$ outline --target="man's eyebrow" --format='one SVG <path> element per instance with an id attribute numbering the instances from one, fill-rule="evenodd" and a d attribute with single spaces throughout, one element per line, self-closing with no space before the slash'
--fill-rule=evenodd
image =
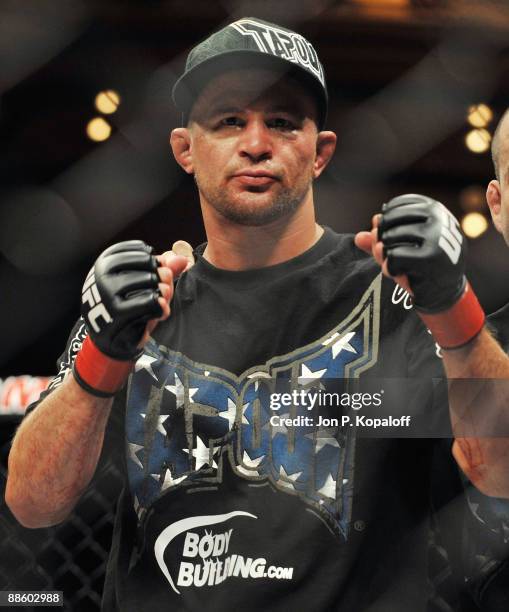
<path id="1" fill-rule="evenodd" d="M 233 114 L 237 113 L 242 112 L 242 109 L 237 106 L 218 103 L 216 107 L 213 102 L 208 108 L 208 115 L 224 114 L 233 113 Z"/>
<path id="2" fill-rule="evenodd" d="M 219 103 L 216 107 L 213 103 L 208 106 L 208 114 L 218 114 L 237 113 L 244 112 L 246 109 L 239 106 L 223 104 Z M 280 113 L 280 112 L 304 115 L 304 110 L 297 105 L 283 103 L 268 107 L 266 112 L 273 113 Z"/>
<path id="3" fill-rule="evenodd" d="M 285 103 L 269 106 L 268 112 L 275 113 L 279 113 L 279 112 L 295 114 L 300 116 L 304 116 L 306 114 L 304 109 L 297 104 Z"/>
<path id="4" fill-rule="evenodd" d="M 202 111 L 204 116 L 211 117 L 230 114 L 234 115 L 242 113 L 246 111 L 246 106 L 238 105 L 221 100 L 218 95 L 216 99 L 212 99 Z M 307 114 L 305 109 L 301 104 L 294 102 L 295 101 L 275 101 L 273 105 L 268 105 L 265 112 L 272 114 L 283 113 L 292 114 L 300 119 L 305 117 Z"/>

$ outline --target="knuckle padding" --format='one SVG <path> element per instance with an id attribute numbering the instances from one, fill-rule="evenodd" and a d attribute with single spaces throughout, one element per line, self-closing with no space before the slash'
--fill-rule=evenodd
<path id="1" fill-rule="evenodd" d="M 94 294 L 86 300 L 82 300 L 82 314 L 87 321 L 88 305 L 99 293 L 102 311 L 95 319 L 102 317 L 101 324 L 87 328 L 92 340 L 101 352 L 114 359 L 131 360 L 139 354 L 139 343 L 142 338 L 146 324 L 151 319 L 159 318 L 163 313 L 163 309 L 159 303 L 159 277 L 157 267 L 157 259 L 152 254 L 152 248 L 141 241 L 126 241 L 112 246 L 102 253 L 96 261 L 93 270 L 94 278 L 88 275 L 86 281 L 88 289 L 91 282 L 95 281 Z"/>
<path id="2" fill-rule="evenodd" d="M 118 306 L 118 311 L 132 320 L 145 317 L 148 319 L 157 317 L 162 314 L 162 309 L 158 300 L 159 294 L 153 290 L 148 289 L 143 291 L 138 292 L 134 295 L 122 301 Z"/>
<path id="3" fill-rule="evenodd" d="M 153 249 L 148 245 L 144 242 L 140 240 L 130 240 L 117 243 L 109 247 L 104 251 L 103 250 L 102 256 L 107 256 L 113 254 L 125 252 L 130 251 L 136 251 L 148 253 L 151 253 Z"/>
<path id="4" fill-rule="evenodd" d="M 416 223 L 423 223 L 429 218 L 429 211 L 421 204 L 409 204 L 404 207 L 400 206 L 388 210 L 382 214 L 382 218 L 380 223 L 379 230 L 382 235 L 389 229 L 395 226 Z"/>
<path id="5" fill-rule="evenodd" d="M 99 259 L 96 265 L 96 279 L 99 275 L 106 274 L 111 274 L 133 270 L 139 270 L 154 271 L 153 266 L 153 257 L 148 253 L 144 251 L 126 251 L 119 253 L 114 253 Z"/>
<path id="6" fill-rule="evenodd" d="M 427 206 L 435 201 L 427 196 L 419 194 L 412 194 L 407 194 L 401 195 L 391 199 L 391 200 L 383 205 L 383 210 L 389 210 L 403 206 L 415 204 Z"/>
<path id="7" fill-rule="evenodd" d="M 423 235 L 421 224 L 406 224 L 399 226 L 394 226 L 391 228 L 384 231 L 382 238 L 382 242 L 387 246 L 393 245 L 397 243 L 404 243 L 421 244 L 424 239 L 424 233 Z"/>
<path id="8" fill-rule="evenodd" d="M 115 277 L 114 278 L 118 284 L 118 288 L 116 292 L 119 295 L 125 295 L 131 292 L 144 289 L 150 289 L 154 290 L 158 289 L 158 277 L 153 272 L 143 271 L 132 271 Z"/>

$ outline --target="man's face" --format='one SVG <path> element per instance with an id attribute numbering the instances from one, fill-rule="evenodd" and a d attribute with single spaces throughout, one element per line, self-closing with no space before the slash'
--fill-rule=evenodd
<path id="1" fill-rule="evenodd" d="M 509 126 L 506 121 L 501 135 L 499 162 L 500 182 L 500 197 L 501 201 L 500 212 L 500 219 L 501 231 L 507 244 L 509 244 Z"/>
<path id="2" fill-rule="evenodd" d="M 316 111 L 314 100 L 297 82 L 287 78 L 275 82 L 275 74 L 269 69 L 229 71 L 213 79 L 203 90 L 193 107 L 190 118 L 189 132 L 192 167 L 204 207 L 210 207 L 223 217 L 237 224 L 256 226 L 263 225 L 292 213 L 311 193 L 317 142 Z"/>
<path id="3" fill-rule="evenodd" d="M 497 230 L 503 235 L 505 241 L 509 246 L 509 117 L 505 117 L 501 126 L 499 134 L 498 171 L 500 180 L 493 180 L 489 183 L 487 191 L 487 199 L 494 224 Z"/>

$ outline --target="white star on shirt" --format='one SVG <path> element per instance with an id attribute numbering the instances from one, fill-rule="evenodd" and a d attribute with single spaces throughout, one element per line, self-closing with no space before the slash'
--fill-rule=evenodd
<path id="1" fill-rule="evenodd" d="M 331 499 L 336 499 L 336 481 L 332 478 L 332 474 L 329 474 L 322 488 L 316 491 L 320 494 Z"/>
<path id="2" fill-rule="evenodd" d="M 135 372 L 138 372 L 143 369 L 147 371 L 156 381 L 157 377 L 153 371 L 152 366 L 153 363 L 157 362 L 157 359 L 146 354 L 144 354 L 136 361 L 135 368 Z"/>
<path id="3" fill-rule="evenodd" d="M 251 459 L 251 458 L 248 453 L 244 449 L 243 456 L 243 464 L 249 467 L 250 467 L 254 468 L 258 466 L 265 456 L 266 455 L 261 455 L 261 456 L 254 459 Z"/>
<path id="4" fill-rule="evenodd" d="M 318 453 L 321 449 L 327 445 L 330 445 L 334 447 L 340 447 L 340 445 L 337 439 L 329 437 L 318 437 L 317 436 L 316 441 L 315 453 Z"/>
<path id="5" fill-rule="evenodd" d="M 227 399 L 228 404 L 228 408 L 226 411 L 218 412 L 218 416 L 225 419 L 229 421 L 229 429 L 231 430 L 236 419 L 237 407 L 236 403 L 230 398 Z M 245 417 L 244 413 L 250 402 L 248 402 L 243 405 L 242 410 L 242 424 L 249 424 L 249 422 Z"/>
<path id="6" fill-rule="evenodd" d="M 292 474 L 288 474 L 283 466 L 282 464 L 279 471 L 280 477 L 290 480 L 294 483 L 302 473 L 302 471 L 293 473 Z"/>
<path id="7" fill-rule="evenodd" d="M 210 465 L 210 451 L 209 447 L 205 445 L 199 436 L 197 436 L 196 439 L 197 446 L 191 451 L 191 455 L 196 459 L 195 470 L 199 470 L 202 465 Z M 213 447 L 212 452 L 212 457 L 218 451 L 220 447 Z M 212 458 L 212 463 L 211 467 L 216 468 L 218 467 L 215 461 Z M 183 452 L 190 453 L 189 449 L 183 449 L 182 448 Z"/>
<path id="8" fill-rule="evenodd" d="M 156 430 L 160 432 L 163 436 L 166 436 L 167 434 L 166 430 L 164 429 L 163 424 L 169 417 L 169 415 L 159 415 L 158 418 L 158 424 Z M 141 416 L 144 420 L 146 416 L 146 413 L 140 413 Z"/>
<path id="9" fill-rule="evenodd" d="M 248 476 L 253 475 L 253 471 L 257 468 L 261 461 L 264 459 L 265 455 L 261 455 L 261 456 L 254 459 L 251 459 L 247 452 L 244 450 L 243 454 L 242 465 L 237 465 L 236 468 L 239 472 Z"/>
<path id="10" fill-rule="evenodd" d="M 185 389 L 183 384 L 180 379 L 177 373 L 175 373 L 175 385 L 166 385 L 165 388 L 166 389 L 175 395 L 177 408 L 183 407 L 184 403 L 184 393 Z"/>
<path id="11" fill-rule="evenodd" d="M 278 481 L 279 485 L 291 490 L 295 490 L 295 486 L 294 484 L 296 480 L 302 473 L 302 471 L 291 474 L 287 474 L 283 466 L 281 464 L 279 473 L 280 477 Z"/>
<path id="12" fill-rule="evenodd" d="M 332 356 L 334 360 L 337 356 L 343 349 L 349 352 L 357 353 L 356 349 L 350 344 L 350 340 L 355 336 L 355 332 L 349 332 L 343 336 L 332 345 Z M 336 333 L 322 343 L 324 345 L 328 345 L 340 335 L 336 331 Z"/>
<path id="13" fill-rule="evenodd" d="M 317 453 L 328 444 L 334 447 L 340 447 L 338 440 L 334 436 L 335 428 L 325 428 L 323 429 L 319 429 L 314 433 L 305 434 L 305 436 L 313 441 L 316 434 L 315 444 L 316 443 L 315 449 L 315 453 Z"/>
<path id="14" fill-rule="evenodd" d="M 165 388 L 166 389 L 175 395 L 177 408 L 181 408 L 184 404 L 185 398 L 185 387 L 179 377 L 177 373 L 175 373 L 175 385 L 166 385 Z M 193 403 L 193 397 L 200 388 L 188 388 L 188 398 L 189 402 Z"/>
<path id="15" fill-rule="evenodd" d="M 189 388 L 188 393 L 188 398 L 190 403 L 194 403 L 194 396 L 199 389 L 199 387 L 197 388 Z"/>
<path id="16" fill-rule="evenodd" d="M 314 372 L 309 369 L 305 364 L 301 364 L 301 374 L 298 378 L 298 384 L 304 385 L 311 380 L 316 380 L 322 377 L 327 370 L 326 368 L 321 370 L 314 371 Z"/>
<path id="17" fill-rule="evenodd" d="M 187 474 L 182 476 L 174 479 L 169 468 L 166 468 L 164 480 L 161 486 L 162 491 L 170 487 L 174 486 L 183 480 L 187 478 Z M 157 480 L 161 479 L 159 474 L 152 474 Z"/>
<path id="18" fill-rule="evenodd" d="M 129 451 L 129 456 L 131 460 L 141 468 L 143 469 L 143 466 L 136 454 L 139 450 L 143 448 L 143 445 L 139 445 L 134 443 L 128 443 Z"/>

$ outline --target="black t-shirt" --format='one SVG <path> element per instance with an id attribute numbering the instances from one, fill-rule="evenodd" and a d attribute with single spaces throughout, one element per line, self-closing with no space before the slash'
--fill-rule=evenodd
<path id="1" fill-rule="evenodd" d="M 147 611 L 174 610 L 334 610 L 390 612 L 427 609 L 427 547 L 432 441 L 424 436 L 433 431 L 447 436 L 448 411 L 438 379 L 444 378 L 435 343 L 414 312 L 406 294 L 382 276 L 373 260 L 354 247 L 352 236 L 338 235 L 328 229 L 312 248 L 288 262 L 257 270 L 234 272 L 214 268 L 198 252 L 196 265 L 177 282 L 170 319 L 157 327 L 124 392 L 117 396 L 113 411 L 125 433 L 125 487 L 119 504 L 103 602 L 103 610 Z M 370 420 L 377 417 L 411 417 L 414 428 L 389 422 L 381 438 Z M 73 356 L 68 348 L 56 385 L 62 378 Z M 78 323 L 72 335 L 76 346 L 83 334 Z"/>

